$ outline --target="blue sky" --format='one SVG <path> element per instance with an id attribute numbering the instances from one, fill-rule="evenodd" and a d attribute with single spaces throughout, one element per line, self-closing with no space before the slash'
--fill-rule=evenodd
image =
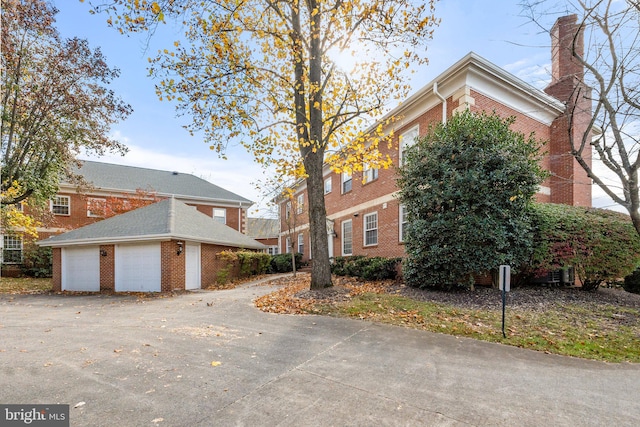
<path id="1" fill-rule="evenodd" d="M 100 47 L 107 58 L 108 65 L 121 69 L 121 76 L 111 85 L 115 92 L 133 107 L 134 111 L 127 120 L 113 126 L 113 134 L 131 149 L 126 156 L 107 156 L 93 160 L 191 173 L 257 202 L 260 208 L 251 212 L 252 216 L 267 216 L 265 200 L 253 183 L 263 178 L 265 173 L 242 148 L 229 148 L 227 160 L 220 159 L 200 138 L 192 136 L 181 126 L 189 122 L 189 117 L 177 117 L 173 104 L 159 101 L 154 90 L 154 81 L 147 76 L 148 57 L 153 56 L 159 48 L 172 48 L 172 41 L 180 38 L 180 29 L 172 24 L 165 25 L 151 40 L 145 52 L 145 36 L 123 36 L 106 25 L 106 15 L 89 15 L 89 5 L 78 0 L 52 0 L 53 4 L 60 10 L 56 25 L 62 36 L 86 38 L 93 48 Z M 426 52 L 430 64 L 415 71 L 412 91 L 416 91 L 465 55 L 472 51 L 537 87 L 543 88 L 550 77 L 550 50 L 548 37 L 521 15 L 521 9 L 514 0 L 441 0 L 436 7 L 436 16 L 442 19 Z"/>

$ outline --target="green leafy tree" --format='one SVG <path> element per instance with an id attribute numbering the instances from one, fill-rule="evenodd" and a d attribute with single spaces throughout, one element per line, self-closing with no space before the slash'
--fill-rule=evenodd
<path id="1" fill-rule="evenodd" d="M 400 171 L 400 199 L 407 209 L 409 224 L 405 241 L 407 257 L 403 266 L 404 277 L 408 284 L 417 287 L 451 287 L 459 285 L 473 286 L 475 275 L 496 268 L 503 263 L 518 267 L 530 257 L 532 239 L 529 212 L 529 205 L 545 175 L 539 163 L 541 142 L 509 129 L 515 118 L 502 119 L 495 114 L 475 114 L 467 111 L 453 116 L 446 124 L 440 123 L 431 128 L 426 136 L 409 149 L 405 164 Z"/>
<path id="2" fill-rule="evenodd" d="M 91 50 L 87 41 L 75 38 L 62 40 L 54 26 L 57 10 L 49 2 L 42 0 L 2 0 L 1 102 L 1 174 L 2 206 L 15 205 L 30 197 L 33 205 L 42 204 L 56 192 L 61 174 L 69 173 L 79 151 L 99 153 L 107 151 L 124 152 L 125 147 L 108 136 L 112 124 L 127 117 L 132 109 L 106 87 L 119 74 L 118 70 L 109 68 L 99 49 Z"/>
<path id="3" fill-rule="evenodd" d="M 189 130 L 202 134 L 213 150 L 223 154 L 228 142 L 239 142 L 255 155 L 257 162 L 274 165 L 280 176 L 306 180 L 311 248 L 313 255 L 311 289 L 331 286 L 323 184 L 323 164 L 327 161 L 336 169 L 357 170 L 364 163 L 389 166 L 390 158 L 381 158 L 376 148 L 386 137 L 381 126 L 364 136 L 366 120 L 379 117 L 390 100 L 404 98 L 408 90 L 406 70 L 427 60 L 422 53 L 437 21 L 433 15 L 435 0 L 420 2 L 408 0 L 221 0 L 217 1 L 185 0 L 142 1 L 110 0 L 95 6 L 93 10 L 109 12 L 109 22 L 123 32 L 141 31 L 153 33 L 158 24 L 173 17 L 184 25 L 185 34 L 182 40 L 163 50 L 152 61 L 151 74 L 162 79 L 156 88 L 160 97 L 177 103 L 177 110 L 194 118 Z"/>

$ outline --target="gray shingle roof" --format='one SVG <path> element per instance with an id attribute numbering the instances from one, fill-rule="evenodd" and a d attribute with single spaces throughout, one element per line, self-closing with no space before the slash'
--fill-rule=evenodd
<path id="1" fill-rule="evenodd" d="M 103 244 L 125 242 L 177 239 L 234 247 L 252 249 L 264 249 L 265 246 L 251 238 L 227 226 L 215 221 L 210 217 L 183 203 L 173 198 L 169 198 L 159 202 L 97 222 L 38 242 L 39 246 L 65 246 L 77 244 Z"/>
<path id="2" fill-rule="evenodd" d="M 226 201 L 245 205 L 252 204 L 252 201 L 191 174 L 128 166 L 90 161 L 82 161 L 82 166 L 75 172 L 83 176 L 87 182 L 97 189 L 133 191 L 140 189 L 147 191 L 154 191 L 162 195 L 173 195 L 184 198 L 189 197 L 213 199 L 220 201 Z"/>
<path id="3" fill-rule="evenodd" d="M 259 218 L 247 218 L 247 235 L 253 238 L 273 238 L 278 237 L 279 233 L 279 219 Z"/>

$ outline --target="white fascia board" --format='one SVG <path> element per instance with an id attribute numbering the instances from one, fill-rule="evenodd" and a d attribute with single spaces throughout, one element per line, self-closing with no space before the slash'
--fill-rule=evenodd
<path id="1" fill-rule="evenodd" d="M 47 239 L 36 242 L 37 245 L 43 247 L 57 247 L 95 245 L 103 245 L 125 243 L 131 243 L 163 241 L 168 241 L 174 238 L 170 235 L 166 234 L 160 234 L 162 235 L 129 236 L 106 238 L 94 238 L 74 239 L 59 241 Z"/>

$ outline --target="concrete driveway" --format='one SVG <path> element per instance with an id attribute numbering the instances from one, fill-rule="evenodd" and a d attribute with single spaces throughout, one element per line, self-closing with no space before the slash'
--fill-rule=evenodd
<path id="1" fill-rule="evenodd" d="M 174 297 L 139 299 L 126 296 L 75 296 L 49 295 L 0 297 L 0 403 L 27 404 L 70 404 L 71 426 L 339 426 L 422 425 L 433 426 L 640 426 L 640 365 L 600 363 L 550 355 L 500 345 L 347 319 L 266 314 L 253 307 L 252 300 L 274 288 L 249 284 L 233 290 L 211 292 L 202 291 Z"/>

